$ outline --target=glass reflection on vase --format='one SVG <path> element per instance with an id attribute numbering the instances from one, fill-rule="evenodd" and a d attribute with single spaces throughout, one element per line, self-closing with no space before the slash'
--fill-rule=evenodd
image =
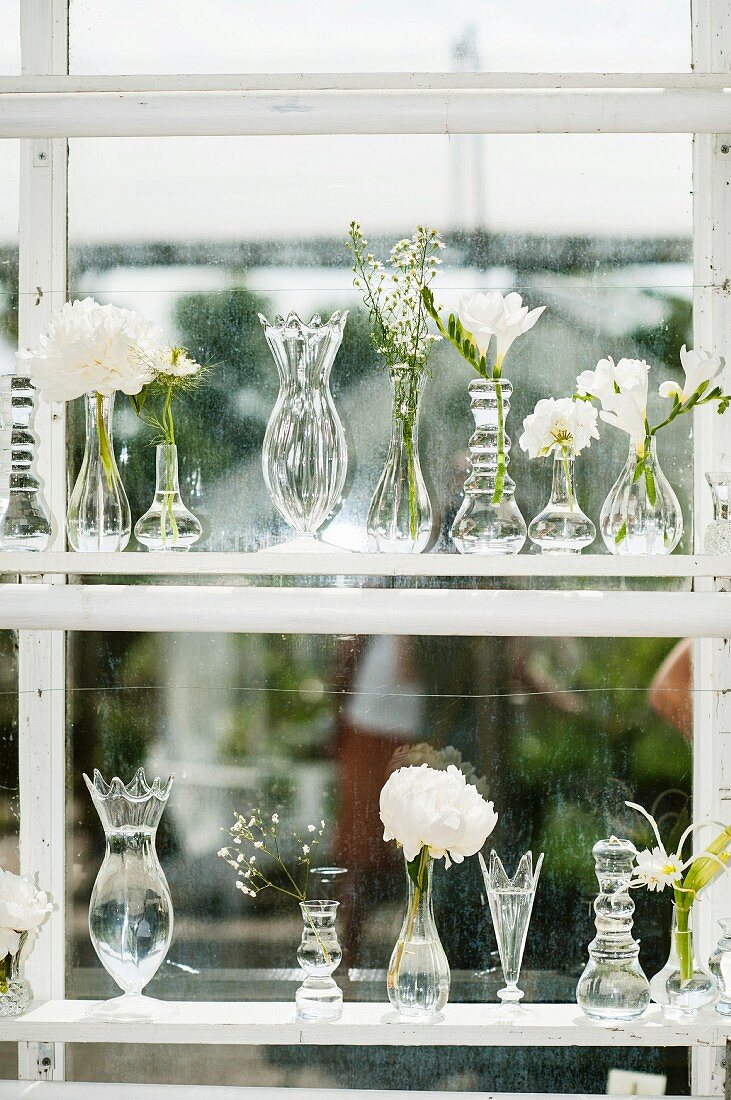
<path id="1" fill-rule="evenodd" d="M 337 1020 L 342 1016 L 343 995 L 332 976 L 343 957 L 335 927 L 335 923 L 339 902 L 331 900 L 314 900 L 300 903 L 304 924 L 301 942 L 297 952 L 297 959 L 306 976 L 295 997 L 298 1018 L 306 1020 Z"/>
<path id="2" fill-rule="evenodd" d="M 43 551 L 51 540 L 52 528 L 36 470 L 36 456 L 38 441 L 34 428 L 36 393 L 29 378 L 13 374 L 0 378 L 0 421 L 3 440 L 0 464 L 0 549 L 7 550 Z"/>
<path id="3" fill-rule="evenodd" d="M 700 964 L 696 955 L 693 927 L 693 909 L 674 906 L 669 956 L 665 965 L 650 981 L 650 990 L 653 1001 L 681 1015 L 692 1016 L 705 1006 L 714 1002 L 718 995 L 714 979 Z"/>
<path id="4" fill-rule="evenodd" d="M 515 483 L 507 472 L 511 441 L 505 430 L 513 385 L 506 379 L 485 379 L 480 377 L 471 381 L 469 387 L 475 430 L 469 442 L 471 472 L 464 484 L 464 498 L 451 528 L 451 537 L 459 553 L 518 554 L 526 538 L 526 524 L 515 500 Z"/>
<path id="5" fill-rule="evenodd" d="M 521 857 L 515 874 L 512 878 L 507 874 L 497 853 L 493 850 L 490 855 L 489 870 L 480 852 L 478 854 L 499 951 L 505 985 L 497 994 L 502 1005 L 516 1007 L 525 994 L 518 986 L 524 950 L 544 854 L 539 855 L 534 872 L 531 851 Z"/>
<path id="6" fill-rule="evenodd" d="M 397 364 L 389 368 L 392 391 L 391 435 L 386 461 L 370 504 L 367 520 L 368 535 L 378 552 L 419 553 L 426 549 L 432 537 L 433 525 L 433 511 L 421 468 L 419 452 L 419 419 L 420 403 L 427 377 L 426 370 L 415 372 L 407 365 Z"/>
<path id="7" fill-rule="evenodd" d="M 29 984 L 20 975 L 20 963 L 28 936 L 27 932 L 23 930 L 20 934 L 17 948 L 0 959 L 0 1017 L 13 1017 L 23 1015 L 32 1000 Z"/>
<path id="8" fill-rule="evenodd" d="M 107 396 L 92 393 L 86 395 L 86 435 L 83 461 L 69 502 L 67 525 L 69 543 L 76 552 L 112 552 L 124 550 L 131 535 L 131 517 L 128 499 L 120 477 L 114 453 L 113 432 L 113 415 L 115 395 Z"/>
<path id="9" fill-rule="evenodd" d="M 147 547 L 148 551 L 186 551 L 201 538 L 202 530 L 201 524 L 184 503 L 181 496 L 179 483 L 177 446 L 168 444 L 161 444 L 156 446 L 156 485 L 154 499 L 149 509 L 137 522 L 134 529 L 137 540 Z"/>
<path id="10" fill-rule="evenodd" d="M 387 989 L 389 1000 L 395 1009 L 403 1016 L 426 1019 L 438 1015 L 447 1003 L 450 985 L 450 968 L 437 930 L 432 903 L 433 860 L 424 847 L 421 857 L 406 865 L 408 892 L 408 901 L 400 935 L 392 953 L 387 973 Z"/>
<path id="11" fill-rule="evenodd" d="M 704 538 L 704 551 L 709 554 L 731 554 L 731 473 L 723 472 L 707 472 L 706 478 L 712 493 L 714 514 L 712 522 L 707 526 Z"/>
<path id="12" fill-rule="evenodd" d="M 280 391 L 266 429 L 262 454 L 263 477 L 275 508 L 297 534 L 296 540 L 281 545 L 285 551 L 315 551 L 327 548 L 317 534 L 340 500 L 346 477 L 348 454 L 344 431 L 330 392 L 329 380 L 334 360 L 341 343 L 348 311 L 334 313 L 326 323 L 315 314 L 307 325 L 294 311 L 285 319 L 277 316 L 272 324 L 260 313 L 259 318 L 278 370 Z"/>
<path id="13" fill-rule="evenodd" d="M 142 994 L 166 957 L 173 931 L 173 909 L 168 884 L 157 857 L 155 843 L 157 827 L 170 794 L 173 776 L 163 785 L 158 777 L 149 786 L 141 767 L 127 786 L 116 776 L 108 785 L 96 769 L 93 781 L 84 773 L 84 778 L 104 828 L 106 845 L 104 859 L 93 888 L 89 910 L 89 927 L 92 944 L 103 966 L 123 992 L 122 996 L 94 1005 L 88 1013 L 98 1018 L 126 1020 L 158 1020 L 172 1013 L 171 1006 Z"/>
<path id="14" fill-rule="evenodd" d="M 708 968 L 716 984 L 719 994 L 719 999 L 715 1005 L 716 1012 L 722 1015 L 731 1015 L 731 918 L 723 918 L 718 921 L 722 934 L 714 950 L 709 958 Z"/>
<path id="15" fill-rule="evenodd" d="M 628 458 L 622 471 L 605 499 L 600 516 L 600 530 L 607 549 L 614 555 L 644 554 L 649 555 L 668 555 L 677 545 L 683 534 L 683 516 L 678 499 L 663 472 L 657 459 L 656 436 L 652 437 L 639 447 L 630 442 Z"/>
<path id="16" fill-rule="evenodd" d="M 596 529 L 593 523 L 583 512 L 578 504 L 574 483 L 574 451 L 563 452 L 558 448 L 554 454 L 551 495 L 548 504 L 531 522 L 528 529 L 528 538 L 545 553 L 577 553 L 592 544 L 596 536 Z"/>

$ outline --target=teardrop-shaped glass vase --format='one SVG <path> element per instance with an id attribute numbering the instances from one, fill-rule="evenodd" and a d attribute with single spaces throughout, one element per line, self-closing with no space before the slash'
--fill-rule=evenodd
<path id="1" fill-rule="evenodd" d="M 131 531 L 131 516 L 129 504 L 115 461 L 112 425 L 115 395 L 107 396 L 92 393 L 86 395 L 86 439 L 83 460 L 69 503 L 67 525 L 69 543 L 75 551 L 85 552 L 90 551 L 112 552 L 124 550 L 129 540 Z"/>
<path id="2" fill-rule="evenodd" d="M 682 511 L 677 497 L 660 467 L 657 457 L 656 437 L 653 436 L 638 448 L 631 442 L 627 462 L 604 502 L 600 516 L 600 530 L 607 549 L 614 555 L 628 555 L 632 554 L 659 555 L 669 554 L 680 541 L 683 531 Z"/>
<path id="3" fill-rule="evenodd" d="M 390 1002 L 402 1016 L 428 1018 L 437 1015 L 447 1003 L 450 985 L 450 969 L 436 926 L 432 904 L 432 886 L 433 860 L 422 848 L 422 856 L 413 861 L 414 878 L 407 867 L 408 901 L 401 931 L 392 954 L 387 974 L 387 989 Z"/>
<path id="4" fill-rule="evenodd" d="M 179 483 L 177 446 L 168 444 L 161 444 L 156 447 L 156 486 L 154 499 L 149 509 L 137 522 L 134 529 L 137 540 L 147 547 L 148 551 L 187 551 L 201 536 L 203 527 L 182 501 Z"/>
<path id="5" fill-rule="evenodd" d="M 582 511 L 577 501 L 574 479 L 574 455 L 572 450 L 557 449 L 554 455 L 551 497 L 547 505 L 531 522 L 528 529 L 529 539 L 540 548 L 542 553 L 580 553 L 582 549 L 592 544 L 596 536 L 596 529 L 593 523 Z"/>

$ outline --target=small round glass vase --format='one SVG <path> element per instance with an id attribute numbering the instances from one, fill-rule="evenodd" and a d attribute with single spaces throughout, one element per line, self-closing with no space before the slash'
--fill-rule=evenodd
<path id="1" fill-rule="evenodd" d="M 600 530 L 607 549 L 614 555 L 663 555 L 671 553 L 681 539 L 683 531 L 683 517 L 678 499 L 658 463 L 656 445 L 656 436 L 638 448 L 630 442 L 628 458 L 621 473 L 604 501 L 600 516 Z"/>
<path id="2" fill-rule="evenodd" d="M 579 553 L 594 542 L 596 535 L 596 527 L 579 507 L 574 486 L 574 451 L 562 452 L 559 448 L 554 454 L 551 496 L 547 505 L 531 522 L 528 529 L 528 538 L 544 553 Z"/>
<path id="3" fill-rule="evenodd" d="M 296 992 L 295 999 L 298 1019 L 314 1021 L 337 1020 L 342 1016 L 343 995 L 332 976 L 342 959 L 342 954 L 335 927 L 335 923 L 339 902 L 331 900 L 317 900 L 300 903 L 304 924 L 301 941 L 297 953 L 298 962 L 307 977 Z"/>
<path id="4" fill-rule="evenodd" d="M 721 918 L 718 923 L 722 930 L 722 935 L 709 959 L 708 967 L 719 991 L 719 999 L 715 1007 L 718 1013 L 725 1016 L 731 1016 L 731 918 Z"/>
<path id="5" fill-rule="evenodd" d="M 704 540 L 704 550 L 706 554 L 724 555 L 731 554 L 731 473 L 718 471 L 706 473 L 706 479 L 712 492 L 714 517 L 706 529 Z"/>
<path id="6" fill-rule="evenodd" d="M 685 1016 L 693 1016 L 702 1008 L 713 1003 L 717 998 L 718 994 L 714 980 L 698 961 L 695 951 L 693 932 L 693 909 L 680 909 L 673 904 L 673 921 L 669 957 L 665 965 L 650 981 L 650 992 L 653 1001 L 665 1007 L 667 1011 Z"/>
<path id="7" fill-rule="evenodd" d="M 400 935 L 392 953 L 387 975 L 387 989 L 389 1000 L 395 1009 L 404 1017 L 427 1019 L 437 1016 L 447 1004 L 450 985 L 450 969 L 436 926 L 432 903 L 432 885 L 433 859 L 427 856 L 418 864 L 418 868 L 414 873 L 418 880 L 418 885 L 407 869 L 408 901 Z"/>
<path id="8" fill-rule="evenodd" d="M 16 950 L 0 960 L 0 1017 L 13 1017 L 23 1015 L 31 1001 L 31 992 L 28 983 L 20 977 L 19 966 L 21 958 L 26 943 L 28 932 L 20 932 L 20 938 Z"/>
<path id="9" fill-rule="evenodd" d="M 81 467 L 69 501 L 67 520 L 68 540 L 73 550 L 84 552 L 114 552 L 124 550 L 131 535 L 131 515 L 128 499 L 117 468 L 114 452 L 112 423 L 115 395 L 107 396 L 92 393 L 86 395 L 86 443 Z"/>
<path id="10" fill-rule="evenodd" d="M 169 443 L 156 446 L 156 484 L 154 500 L 148 510 L 137 522 L 134 529 L 136 539 L 150 551 L 186 551 L 201 538 L 202 525 L 185 505 L 180 494 L 177 447 Z"/>

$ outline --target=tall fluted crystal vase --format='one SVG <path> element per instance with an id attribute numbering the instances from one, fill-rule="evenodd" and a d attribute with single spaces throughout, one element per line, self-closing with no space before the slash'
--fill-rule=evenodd
<path id="1" fill-rule="evenodd" d="M 334 360 L 341 343 L 348 313 L 335 312 L 326 323 L 315 314 L 307 325 L 294 311 L 285 319 L 277 317 L 272 324 L 260 313 L 259 318 L 278 370 L 280 391 L 266 429 L 262 454 L 263 477 L 275 508 L 297 534 L 298 538 L 281 546 L 288 551 L 323 550 L 318 532 L 340 500 L 347 473 L 347 446 L 343 428 L 330 392 L 329 381 Z"/>
<path id="2" fill-rule="evenodd" d="M 471 380 L 469 387 L 475 430 L 469 442 L 471 472 L 464 484 L 464 499 L 451 528 L 452 540 L 460 553 L 513 554 L 520 552 L 526 538 L 526 523 L 515 501 L 515 484 L 508 472 L 511 441 L 505 430 L 513 385 L 506 379 L 477 379 Z"/>
<path id="3" fill-rule="evenodd" d="M 400 935 L 392 954 L 387 974 L 387 989 L 390 1002 L 402 1016 L 426 1018 L 436 1016 L 447 1003 L 450 985 L 450 969 L 436 926 L 432 904 L 432 886 L 433 860 L 423 848 L 422 853 L 412 862 L 407 864 L 408 901 Z"/>
<path id="4" fill-rule="evenodd" d="M 107 396 L 91 393 L 86 396 L 86 436 L 83 460 L 69 503 L 67 525 L 69 543 L 74 550 L 112 552 L 124 550 L 129 540 L 131 531 L 131 516 L 129 502 L 120 477 L 114 453 L 113 426 L 114 395 Z"/>

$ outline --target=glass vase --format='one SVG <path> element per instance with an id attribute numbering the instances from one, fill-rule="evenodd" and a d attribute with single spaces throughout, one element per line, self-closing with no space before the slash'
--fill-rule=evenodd
<path id="1" fill-rule="evenodd" d="M 262 468 L 265 483 L 275 508 L 299 536 L 280 548 L 289 552 L 323 550 L 323 543 L 315 536 L 340 500 L 346 477 L 348 456 L 345 435 L 330 392 L 329 379 L 335 357 L 341 343 L 348 312 L 337 312 L 325 323 L 315 314 L 307 325 L 293 312 L 285 319 L 277 317 L 272 324 L 260 313 L 259 318 L 278 370 L 280 391 L 266 429 L 262 454 Z"/>
<path id="2" fill-rule="evenodd" d="M 202 528 L 200 523 L 184 504 L 181 496 L 179 482 L 177 446 L 169 444 L 162 444 L 156 446 L 156 485 L 154 499 L 148 511 L 137 521 L 134 531 L 137 540 L 147 547 L 148 551 L 186 551 L 201 537 Z"/>
<path id="3" fill-rule="evenodd" d="M 169 796 L 173 779 L 172 774 L 163 788 L 159 777 L 149 786 L 141 767 L 126 787 L 117 776 L 108 785 L 96 769 L 93 783 L 85 773 L 84 778 L 104 828 L 106 842 L 105 857 L 94 884 L 89 907 L 89 927 L 92 944 L 103 966 L 123 992 L 122 996 L 94 1005 L 88 1015 L 125 1020 L 157 1020 L 171 1014 L 171 1007 L 142 993 L 166 957 L 173 931 L 172 903 L 166 878 L 158 860 L 155 847 L 156 830 Z"/>
<path id="4" fill-rule="evenodd" d="M 447 1003 L 450 985 L 450 971 L 448 962 L 437 931 L 432 904 L 432 885 L 433 861 L 422 848 L 422 855 L 407 865 L 408 902 L 400 934 L 391 956 L 387 974 L 387 988 L 389 1001 L 402 1016 L 426 1019 L 436 1016 Z"/>
<path id="5" fill-rule="evenodd" d="M 304 925 L 301 940 L 297 953 L 298 962 L 306 976 L 295 997 L 298 1018 L 305 1020 L 337 1020 L 342 1016 L 343 996 L 332 975 L 342 959 L 342 952 L 338 940 L 335 923 L 339 902 L 331 900 L 300 902 Z"/>
<path id="6" fill-rule="evenodd" d="M 661 470 L 657 457 L 656 437 L 652 436 L 644 445 L 638 448 L 630 442 L 627 462 L 604 502 L 600 516 L 600 530 L 608 550 L 615 555 L 641 554 L 646 555 L 668 555 L 679 542 L 683 532 L 683 518 L 678 498 Z"/>
<path id="7" fill-rule="evenodd" d="M 32 999 L 29 985 L 24 979 L 20 977 L 19 966 L 21 958 L 28 936 L 28 932 L 24 931 L 19 934 L 19 939 L 17 948 L 0 959 L 0 1017 L 13 1017 L 22 1015 L 26 1010 Z"/>
<path id="8" fill-rule="evenodd" d="M 43 551 L 51 540 L 52 528 L 35 467 L 38 442 L 34 427 L 36 392 L 27 377 L 15 375 L 4 375 L 0 383 L 0 413 L 3 437 L 2 456 L 0 460 L 0 510 L 0 549 L 6 550 Z"/>
<path id="9" fill-rule="evenodd" d="M 719 999 L 716 1004 L 716 1012 L 722 1015 L 731 1015 L 731 918 L 722 918 L 717 922 L 723 931 L 717 945 L 709 958 L 708 968 L 716 984 L 719 994 Z"/>
<path id="10" fill-rule="evenodd" d="M 596 842 L 592 850 L 600 891 L 594 903 L 596 936 L 589 946 L 589 961 L 577 984 L 576 999 L 581 1010 L 590 1018 L 600 1020 L 629 1020 L 642 1015 L 650 1001 L 650 986 L 639 962 L 639 944 L 632 934 L 635 905 L 629 892 L 636 850 L 629 841 L 613 837 Z"/>
<path id="11" fill-rule="evenodd" d="M 704 538 L 704 551 L 709 554 L 731 554 L 731 515 L 729 509 L 731 501 L 731 473 L 723 472 L 708 472 L 705 477 L 712 491 L 714 519 L 707 527 Z"/>
<path id="12" fill-rule="evenodd" d="M 451 529 L 451 538 L 460 553 L 477 553 L 501 555 L 518 553 L 526 540 L 526 523 L 515 501 L 515 483 L 507 472 L 511 441 L 505 430 L 513 385 L 506 379 L 488 380 L 479 378 L 471 380 L 469 387 L 475 430 L 469 442 L 471 472 L 464 484 L 464 497 Z"/>
<path id="13" fill-rule="evenodd" d="M 419 451 L 419 422 L 420 402 L 427 376 L 423 370 L 416 373 L 407 365 L 395 365 L 390 368 L 392 395 L 391 436 L 385 465 L 370 503 L 367 520 L 368 534 L 378 552 L 405 553 L 419 553 L 426 549 L 432 536 L 433 526 L 433 510 L 421 469 Z"/>
<path id="14" fill-rule="evenodd" d="M 67 525 L 69 543 L 76 552 L 112 552 L 124 550 L 129 540 L 131 531 L 131 519 L 129 503 L 119 475 L 114 454 L 112 421 L 115 395 L 107 396 L 92 393 L 86 395 L 86 437 L 83 461 L 69 502 Z"/>
<path id="15" fill-rule="evenodd" d="M 563 452 L 559 449 L 554 454 L 551 496 L 547 505 L 531 522 L 528 529 L 528 538 L 545 553 L 580 553 L 582 549 L 592 544 L 596 536 L 596 529 L 593 523 L 579 507 L 574 486 L 574 451 Z"/>
<path id="16" fill-rule="evenodd" d="M 650 990 L 653 1001 L 686 1016 L 693 1016 L 703 1007 L 714 1002 L 718 995 L 715 983 L 710 974 L 700 965 L 696 956 L 693 932 L 693 908 L 682 909 L 674 905 L 669 957 L 665 965 L 650 981 Z"/>
<path id="17" fill-rule="evenodd" d="M 517 1006 L 525 993 L 518 988 L 518 983 L 526 939 L 544 854 L 538 858 L 534 873 L 531 852 L 526 853 L 521 857 L 514 877 L 508 876 L 497 853 L 493 850 L 490 856 L 489 871 L 481 854 L 479 858 L 502 966 L 505 987 L 498 991 L 498 998 L 505 1007 Z"/>

